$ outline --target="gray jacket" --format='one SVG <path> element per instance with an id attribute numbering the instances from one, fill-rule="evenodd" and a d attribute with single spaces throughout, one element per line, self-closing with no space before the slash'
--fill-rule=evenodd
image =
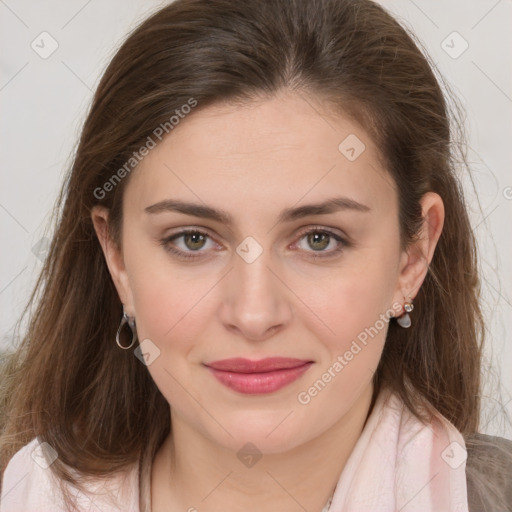
<path id="1" fill-rule="evenodd" d="M 501 437 L 479 434 L 475 434 L 468 439 L 476 439 L 479 444 L 472 447 L 470 441 L 466 443 L 468 455 L 466 463 L 466 471 L 468 504 L 469 512 L 512 512 L 512 441 Z M 502 492 L 505 504 L 500 506 L 496 503 L 493 493 L 488 486 L 483 486 L 474 475 L 486 478 L 489 485 L 493 485 Z"/>

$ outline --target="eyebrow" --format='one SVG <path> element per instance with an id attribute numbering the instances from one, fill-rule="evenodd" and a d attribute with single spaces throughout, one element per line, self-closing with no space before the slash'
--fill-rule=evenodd
<path id="1" fill-rule="evenodd" d="M 319 203 L 305 205 L 298 207 L 287 208 L 282 211 L 277 219 L 279 223 L 290 222 L 307 216 L 329 214 L 338 211 L 344 211 L 348 210 L 362 212 L 367 212 L 371 210 L 369 207 L 354 200 L 346 197 L 334 197 Z M 233 218 L 228 212 L 202 204 L 192 203 L 170 199 L 166 199 L 145 208 L 145 212 L 149 214 L 155 214 L 165 212 L 177 212 L 197 217 L 214 220 L 227 225 L 233 225 Z"/>

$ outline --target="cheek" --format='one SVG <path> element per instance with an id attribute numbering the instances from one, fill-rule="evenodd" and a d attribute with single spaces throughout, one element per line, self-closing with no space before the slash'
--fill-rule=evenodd
<path id="1" fill-rule="evenodd" d="M 385 336 L 386 327 L 381 320 L 383 315 L 391 316 L 389 311 L 392 306 L 392 299 L 398 277 L 390 270 L 396 266 L 395 255 L 388 251 L 375 249 L 361 253 L 348 264 L 343 265 L 327 279 L 316 282 L 322 285 L 313 287 L 309 279 L 303 283 L 300 295 L 317 315 L 316 325 L 311 325 L 310 329 L 317 332 L 320 328 L 324 338 L 332 350 L 344 350 L 355 339 L 360 335 L 364 339 L 364 333 L 377 328 Z"/>
<path id="2" fill-rule="evenodd" d="M 127 242 L 125 260 L 129 275 L 129 280 L 133 298 L 136 317 L 137 329 L 140 341 L 149 337 L 162 350 L 170 339 L 175 344 L 187 345 L 186 338 L 193 338 L 193 329 L 199 329 L 198 316 L 195 310 L 200 309 L 205 295 L 210 287 L 211 276 L 193 277 L 193 273 L 184 271 L 172 263 L 164 249 L 153 242 L 148 242 L 141 244 Z M 184 329 L 185 323 L 189 329 Z M 135 236 L 130 240 L 136 240 Z"/>
<path id="3" fill-rule="evenodd" d="M 323 374 L 327 371 L 337 376 L 331 391 L 337 390 L 345 399 L 349 399 L 358 388 L 368 382 L 378 365 L 386 337 L 389 320 L 381 296 L 364 294 L 359 294 L 363 292 L 359 282 L 358 285 L 350 288 L 350 293 L 345 294 L 347 289 L 341 290 L 338 295 L 334 294 L 332 302 L 324 307 L 321 311 L 323 321 L 328 325 L 331 331 L 322 340 L 324 346 L 327 350 L 327 357 L 322 359 L 318 369 L 319 374 Z M 329 379 L 329 375 L 324 378 Z"/>
<path id="4" fill-rule="evenodd" d="M 203 339 L 208 331 L 207 323 L 212 314 L 213 296 L 209 291 L 218 280 L 211 275 L 190 279 L 184 278 L 184 273 L 174 266 L 159 267 L 147 265 L 131 278 L 137 318 L 137 330 L 140 342 L 149 339 L 154 345 L 149 345 L 158 355 L 147 368 L 157 386 L 166 399 L 176 410 L 183 411 L 192 408 L 189 392 L 193 396 L 202 396 L 201 389 L 196 387 L 198 364 L 191 364 L 199 361 L 194 351 L 197 351 L 198 340 Z"/>
<path id="5" fill-rule="evenodd" d="M 214 283 L 211 277 L 205 280 L 199 279 L 185 281 L 177 276 L 176 269 L 168 268 L 159 274 L 156 269 L 148 270 L 138 275 L 133 284 L 135 307 L 137 318 L 137 328 L 141 335 L 151 339 L 163 349 L 172 347 L 173 351 L 185 349 L 192 346 L 193 340 L 197 340 L 204 329 L 204 324 L 208 316 L 207 310 L 209 306 L 208 292 Z"/>
<path id="6" fill-rule="evenodd" d="M 395 283 L 387 265 L 386 258 L 375 259 L 372 264 L 369 259 L 361 258 L 357 265 L 351 266 L 350 270 L 340 272 L 336 278 L 331 280 L 329 287 L 324 289 L 323 293 L 312 294 L 308 298 L 317 304 L 313 308 L 321 319 L 324 326 L 320 331 L 318 322 L 309 326 L 323 344 L 324 352 L 315 371 L 304 383 L 297 397 L 300 412 L 304 415 L 318 416 L 322 415 L 327 423 L 334 422 L 348 411 L 371 381 L 377 369 L 385 342 L 391 314 L 392 314 L 390 302 Z"/>

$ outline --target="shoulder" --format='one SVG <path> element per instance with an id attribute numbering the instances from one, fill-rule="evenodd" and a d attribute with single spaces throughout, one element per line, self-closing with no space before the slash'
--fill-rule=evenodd
<path id="1" fill-rule="evenodd" d="M 500 437 L 476 433 L 466 439 L 467 458 L 466 465 L 467 485 L 469 512 L 485 510 L 512 512 L 512 440 Z"/>
<path id="2" fill-rule="evenodd" d="M 48 499 L 52 494 L 46 467 L 46 469 L 36 461 L 41 453 L 37 452 L 40 447 L 37 437 L 17 451 L 10 460 L 3 474 L 2 481 L 2 489 L 0 505 L 0 512 L 13 512 L 24 509 L 28 512 L 39 510 L 48 510 L 52 508 L 58 512 L 65 509 L 57 502 L 55 492 L 53 502 Z"/>
<path id="3" fill-rule="evenodd" d="M 50 467 L 57 454 L 44 443 L 40 444 L 36 437 L 31 442 L 24 446 L 12 457 L 7 465 L 3 475 L 0 502 L 0 512 L 20 512 L 69 512 L 65 504 L 57 477 L 53 473 Z M 70 485 L 66 485 L 80 512 L 89 512 L 101 510 L 103 512 L 116 512 L 120 510 L 131 512 L 139 512 L 138 481 L 138 466 L 134 465 L 130 471 L 122 475 L 117 474 L 107 479 L 89 479 L 86 485 L 86 494 L 82 493 Z"/>

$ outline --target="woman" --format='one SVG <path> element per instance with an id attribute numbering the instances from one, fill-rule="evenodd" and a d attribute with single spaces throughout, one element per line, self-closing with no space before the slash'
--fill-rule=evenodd
<path id="1" fill-rule="evenodd" d="M 119 49 L 100 82 L 84 126 L 73 167 L 61 194 L 58 227 L 38 285 L 43 292 L 24 341 L 4 372 L 5 426 L 0 440 L 3 476 L 1 511 L 29 510 L 231 510 L 430 511 L 505 510 L 510 503 L 511 442 L 478 435 L 480 374 L 483 322 L 479 307 L 475 243 L 454 168 L 448 109 L 431 67 L 407 33 L 384 9 L 369 1 L 289 1 L 177 0 L 146 20 Z"/>

